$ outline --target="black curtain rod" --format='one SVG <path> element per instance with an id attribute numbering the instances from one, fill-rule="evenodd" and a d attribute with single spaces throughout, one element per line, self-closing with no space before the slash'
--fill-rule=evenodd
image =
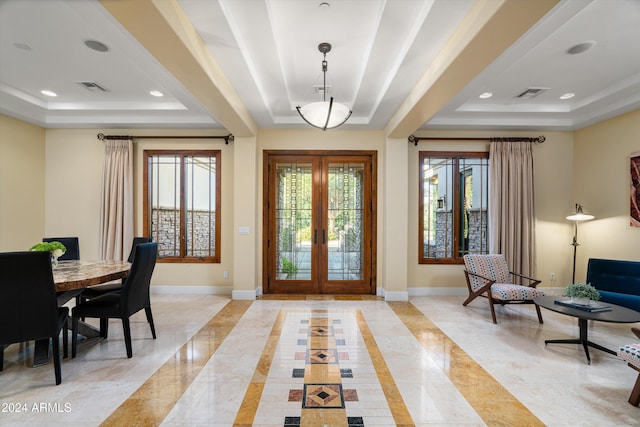
<path id="1" fill-rule="evenodd" d="M 411 134 L 408 138 L 408 142 L 413 143 L 416 147 L 420 140 L 435 140 L 466 141 L 489 141 L 512 142 L 523 142 L 542 143 L 547 139 L 543 136 L 533 137 L 492 137 L 488 138 L 474 137 L 417 137 Z"/>
<path id="2" fill-rule="evenodd" d="M 130 139 L 196 139 L 224 139 L 226 145 L 234 141 L 234 135 L 230 134 L 223 136 L 144 136 L 122 135 L 106 135 L 100 132 L 97 136 L 98 140 L 102 141 L 107 140 Z"/>

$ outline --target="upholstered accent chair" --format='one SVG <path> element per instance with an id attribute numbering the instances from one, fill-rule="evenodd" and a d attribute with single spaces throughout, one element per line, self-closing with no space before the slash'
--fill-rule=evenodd
<path id="1" fill-rule="evenodd" d="M 539 296 L 543 296 L 544 292 L 535 288 L 541 281 L 521 274 L 510 271 L 505 258 L 502 254 L 491 254 L 487 255 L 464 255 L 465 267 L 464 271 L 469 293 L 468 297 L 462 305 L 466 306 L 477 297 L 483 297 L 488 299 L 493 322 L 497 323 L 494 305 L 498 304 L 502 305 L 514 303 L 523 304 L 534 304 L 538 317 L 539 323 L 543 323 L 540 307 L 533 303 L 533 299 Z M 529 284 L 525 285 L 514 284 L 517 280 Z"/>
<path id="2" fill-rule="evenodd" d="M 636 407 L 640 405 L 640 342 L 636 343 L 628 344 L 620 347 L 617 353 L 618 356 L 629 364 L 627 365 L 639 373 L 629 399 L 629 403 Z M 631 328 L 632 332 L 640 339 L 640 329 L 636 328 Z"/>

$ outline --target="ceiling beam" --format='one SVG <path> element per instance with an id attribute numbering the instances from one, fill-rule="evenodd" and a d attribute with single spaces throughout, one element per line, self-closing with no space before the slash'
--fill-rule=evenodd
<path id="1" fill-rule="evenodd" d="M 223 125 L 227 130 L 236 136 L 248 137 L 257 135 L 257 125 L 238 95 L 176 0 L 100 0 L 101 4 L 113 15 L 128 32 L 132 35 L 200 102 L 216 121 Z"/>
<path id="2" fill-rule="evenodd" d="M 418 129 L 431 118 L 480 73 L 558 4 L 561 0 L 478 0 L 464 19 L 456 31 L 399 108 L 385 128 L 385 135 L 390 138 L 406 138 Z"/>

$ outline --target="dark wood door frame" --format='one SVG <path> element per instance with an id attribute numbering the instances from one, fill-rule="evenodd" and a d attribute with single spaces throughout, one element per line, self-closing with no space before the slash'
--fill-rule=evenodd
<path id="1" fill-rule="evenodd" d="M 263 205 L 262 212 L 263 226 L 262 261 L 263 278 L 262 287 L 264 294 L 274 293 L 270 288 L 270 281 L 275 280 L 272 276 L 269 242 L 275 224 L 271 224 L 270 209 L 275 209 L 274 205 L 269 207 L 269 201 L 275 189 L 271 188 L 269 180 L 270 176 L 269 168 L 275 156 L 299 156 L 302 163 L 312 157 L 320 159 L 324 157 L 343 157 L 347 156 L 360 157 L 367 157 L 370 164 L 370 176 L 371 188 L 368 195 L 370 204 L 368 211 L 369 217 L 369 241 L 364 243 L 369 254 L 369 263 L 363 267 L 369 269 L 369 285 L 365 292 L 360 291 L 356 293 L 375 295 L 377 290 L 377 160 L 377 151 L 341 150 L 264 150 L 263 155 Z M 314 289 L 308 288 L 306 293 L 313 294 L 321 293 L 320 289 Z M 314 176 L 314 181 L 318 180 Z"/>

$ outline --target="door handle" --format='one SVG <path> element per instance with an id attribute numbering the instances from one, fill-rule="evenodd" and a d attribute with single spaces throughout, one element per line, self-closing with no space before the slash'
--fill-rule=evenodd
<path id="1" fill-rule="evenodd" d="M 323 228 L 322 234 L 323 238 L 323 244 L 326 244 L 326 232 Z"/>
<path id="2" fill-rule="evenodd" d="M 314 229 L 314 244 L 317 244 L 317 229 Z"/>

